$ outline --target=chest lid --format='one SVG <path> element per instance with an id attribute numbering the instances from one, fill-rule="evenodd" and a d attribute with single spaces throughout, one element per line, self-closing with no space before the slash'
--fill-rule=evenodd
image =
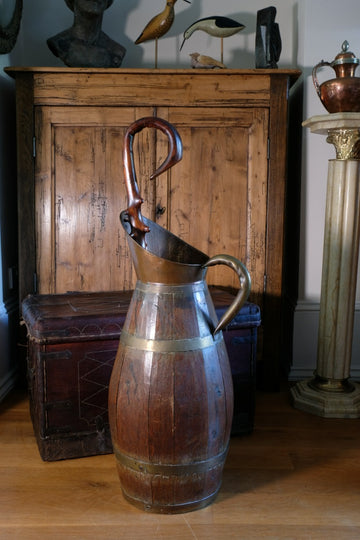
<path id="1" fill-rule="evenodd" d="M 120 291 L 116 292 L 100 292 L 32 295 L 28 295 L 22 302 L 22 316 L 27 328 L 29 338 L 43 344 L 50 343 L 84 341 L 104 339 L 119 339 L 121 331 L 129 306 L 133 291 Z M 242 308 L 225 329 L 230 330 L 259 326 L 261 322 L 260 307 L 247 301 Z M 219 320 L 232 302 L 234 297 L 230 292 L 213 287 L 209 288 Z"/>
<path id="2" fill-rule="evenodd" d="M 104 339 L 118 339 L 123 325 L 132 295 L 132 291 L 121 291 L 117 292 L 101 292 L 34 295 L 28 295 L 22 302 L 22 317 L 27 327 L 29 338 L 42 343 L 52 343 L 66 341 L 82 341 Z"/>

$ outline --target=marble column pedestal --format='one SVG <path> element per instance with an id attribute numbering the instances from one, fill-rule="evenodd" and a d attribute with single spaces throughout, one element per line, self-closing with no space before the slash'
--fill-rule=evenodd
<path id="1" fill-rule="evenodd" d="M 325 134 L 328 142 L 334 144 L 337 158 L 329 161 L 328 171 L 322 275 L 317 356 L 317 365 L 313 379 L 299 382 L 291 389 L 293 403 L 296 408 L 324 417 L 345 418 L 360 418 L 360 385 L 349 381 L 352 345 L 360 229 L 360 113 L 338 113 L 312 117 L 302 124 L 314 133 Z"/>

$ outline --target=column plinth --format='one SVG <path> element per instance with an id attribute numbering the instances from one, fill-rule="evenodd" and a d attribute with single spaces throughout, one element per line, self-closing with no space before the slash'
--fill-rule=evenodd
<path id="1" fill-rule="evenodd" d="M 327 142 L 334 144 L 336 151 L 336 159 L 330 160 L 328 166 L 326 206 L 319 323 L 317 358 L 317 366 L 313 378 L 296 384 L 291 390 L 294 407 L 325 417 L 350 418 L 360 418 L 360 385 L 349 381 L 352 346 L 360 229 L 360 113 L 336 113 L 311 118 L 302 124 L 310 128 L 312 132 L 327 135 Z"/>

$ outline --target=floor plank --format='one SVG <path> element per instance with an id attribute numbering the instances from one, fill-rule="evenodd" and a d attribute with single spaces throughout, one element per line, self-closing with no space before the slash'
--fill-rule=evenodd
<path id="1" fill-rule="evenodd" d="M 193 512 L 174 516 L 149 514 L 135 508 L 123 499 L 112 455 L 45 463 L 40 458 L 32 429 L 27 398 L 24 394 L 15 392 L 0 404 L 0 539 L 80 539 L 175 540 L 284 538 L 291 539 L 360 539 L 360 437 L 359 420 L 324 419 L 296 410 L 291 406 L 288 389 L 276 394 L 258 394 L 254 432 L 248 436 L 232 438 L 221 490 L 215 502 L 207 508 Z"/>

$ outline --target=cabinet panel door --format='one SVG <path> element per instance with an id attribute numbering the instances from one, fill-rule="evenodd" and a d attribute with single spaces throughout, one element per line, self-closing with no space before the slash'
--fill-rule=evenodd
<path id="1" fill-rule="evenodd" d="M 236 257 L 246 264 L 252 279 L 252 300 L 261 303 L 264 288 L 267 208 L 267 186 L 268 164 L 267 156 L 268 138 L 268 108 L 224 108 L 180 108 L 158 109 L 157 114 L 167 119 L 177 127 L 183 142 L 183 159 L 167 174 L 167 180 L 162 177 L 157 179 L 156 204 L 167 209 L 157 220 L 160 224 L 169 228 L 172 232 L 210 256 L 220 253 L 226 253 Z M 208 269 L 208 282 L 215 285 L 238 287 L 237 279 L 233 271 L 222 266 Z M 166 154 L 166 141 L 158 139 L 158 156 L 161 160 Z"/>
<path id="2" fill-rule="evenodd" d="M 127 205 L 123 174 L 122 151 L 125 130 L 134 120 L 154 112 L 148 108 L 129 108 L 43 107 L 36 109 L 36 216 L 38 293 L 59 293 L 70 291 L 126 290 L 135 287 L 135 278 L 124 234 L 119 221 L 119 214 Z M 261 303 L 265 270 L 268 109 L 210 108 L 159 108 L 155 114 L 170 121 L 177 127 L 183 142 L 183 160 L 154 182 L 148 181 L 149 175 L 167 157 L 168 141 L 159 131 L 145 130 L 135 137 L 134 152 L 137 176 L 144 202 L 143 213 L 207 254 L 227 253 L 237 257 L 247 265 L 252 279 L 252 300 Z M 232 271 L 224 267 L 209 268 L 208 282 L 215 285 L 238 287 L 237 280 Z M 165 209 L 164 213 L 156 212 L 156 208 Z"/>
<path id="3" fill-rule="evenodd" d="M 74 290 L 82 291 L 125 290 L 135 287 L 135 278 L 124 234 L 119 219 L 119 213 L 128 206 L 123 175 L 123 161 L 122 157 L 124 133 L 128 126 L 136 119 L 152 113 L 151 109 L 57 107 L 51 108 L 44 107 L 36 109 L 36 182 L 35 195 L 36 203 L 37 259 L 38 293 L 61 293 Z M 152 130 L 145 130 L 135 138 L 134 151 L 139 183 L 148 176 L 155 154 L 155 138 Z M 146 202 L 143 206 L 144 213 L 153 215 L 155 183 L 145 182 L 140 187 Z"/>

